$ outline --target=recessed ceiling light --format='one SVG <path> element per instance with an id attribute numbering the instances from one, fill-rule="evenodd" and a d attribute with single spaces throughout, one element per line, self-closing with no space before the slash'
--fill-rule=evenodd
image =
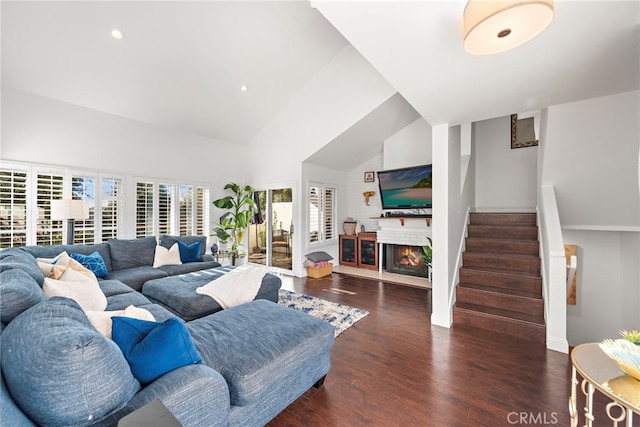
<path id="1" fill-rule="evenodd" d="M 249 88 L 245 85 L 242 85 L 240 88 L 241 91 L 246 92 L 248 89 Z"/>
<path id="2" fill-rule="evenodd" d="M 111 37 L 117 40 L 121 40 L 125 38 L 125 34 L 122 30 L 115 28 L 114 27 L 111 31 Z"/>

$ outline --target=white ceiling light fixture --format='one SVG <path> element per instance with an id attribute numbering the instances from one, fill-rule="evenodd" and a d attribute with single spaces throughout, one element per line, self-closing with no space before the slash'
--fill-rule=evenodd
<path id="1" fill-rule="evenodd" d="M 124 39 L 126 37 L 125 32 L 117 28 L 112 28 L 111 31 L 111 36 L 113 39 L 120 40 Z"/>
<path id="2" fill-rule="evenodd" d="M 479 55 L 489 55 L 506 51 L 526 43 L 541 33 L 551 22 L 554 12 L 554 0 L 469 0 L 464 10 L 464 47 L 467 52 Z"/>
<path id="3" fill-rule="evenodd" d="M 242 85 L 240 88 L 241 91 L 246 92 L 248 89 L 249 88 L 245 85 Z"/>

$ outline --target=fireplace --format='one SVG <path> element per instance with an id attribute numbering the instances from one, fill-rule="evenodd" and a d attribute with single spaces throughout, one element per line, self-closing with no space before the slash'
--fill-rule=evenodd
<path id="1" fill-rule="evenodd" d="M 386 271 L 388 272 L 408 275 L 422 277 L 427 277 L 428 273 L 427 265 L 422 258 L 423 252 L 421 246 L 413 246 L 401 244 L 385 244 L 385 251 Z"/>

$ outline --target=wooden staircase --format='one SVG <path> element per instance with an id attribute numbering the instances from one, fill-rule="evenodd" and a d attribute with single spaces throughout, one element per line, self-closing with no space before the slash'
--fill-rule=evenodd
<path id="1" fill-rule="evenodd" d="M 456 290 L 456 303 L 454 307 L 454 324 L 462 324 L 520 337 L 541 343 L 545 343 L 546 331 L 544 320 L 544 303 L 542 297 L 541 261 L 539 255 L 538 233 L 535 213 L 471 213 L 463 258 L 463 264 L 459 272 L 460 280 Z"/>

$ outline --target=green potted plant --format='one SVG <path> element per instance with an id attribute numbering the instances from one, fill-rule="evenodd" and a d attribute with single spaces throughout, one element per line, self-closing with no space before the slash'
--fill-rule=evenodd
<path id="1" fill-rule="evenodd" d="M 423 255 L 422 253 L 422 258 L 423 262 L 427 265 L 427 275 L 430 281 L 431 280 L 432 260 L 432 239 L 429 237 L 427 237 L 428 243 L 428 245 L 423 245 L 422 247 Z"/>
<path id="2" fill-rule="evenodd" d="M 250 186 L 242 187 L 232 182 L 225 185 L 224 190 L 231 190 L 233 194 L 213 201 L 214 206 L 219 208 L 229 210 L 220 217 L 220 222 L 213 230 L 215 234 L 221 242 L 231 242 L 231 247 L 232 261 L 235 265 L 235 260 L 246 255 L 245 253 L 240 251 L 245 233 L 251 221 L 251 218 L 255 204 L 252 197 L 252 190 Z"/>

